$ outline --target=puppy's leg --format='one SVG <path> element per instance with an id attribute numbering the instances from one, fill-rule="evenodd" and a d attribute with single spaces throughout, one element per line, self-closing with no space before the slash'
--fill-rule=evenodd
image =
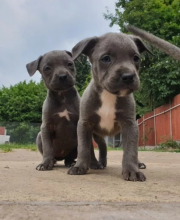
<path id="1" fill-rule="evenodd" d="M 65 166 L 68 167 L 74 166 L 76 162 L 75 160 L 77 157 L 77 147 L 75 147 L 74 150 L 71 151 L 66 157 L 64 161 Z"/>
<path id="2" fill-rule="evenodd" d="M 39 133 L 37 139 L 38 149 L 41 149 L 41 145 L 42 147 L 43 160 L 36 168 L 36 169 L 41 171 L 48 170 L 52 170 L 55 162 L 54 157 L 54 153 L 53 149 L 52 142 L 50 135 L 50 133 L 47 128 L 43 128 L 42 127 L 40 136 L 39 137 Z M 40 140 L 41 137 L 41 142 Z"/>
<path id="3" fill-rule="evenodd" d="M 68 174 L 73 175 L 81 175 L 86 173 L 89 167 L 91 158 L 92 139 L 92 130 L 89 124 L 88 123 L 81 120 L 79 120 L 77 129 L 78 139 L 78 156 L 77 161 L 74 167 L 71 167 L 68 172 Z"/>
<path id="4" fill-rule="evenodd" d="M 101 137 L 95 134 L 93 134 L 93 137 L 95 141 L 98 145 L 99 151 L 99 161 L 103 167 L 106 167 L 107 165 L 107 148 L 106 143 L 104 139 L 104 138 Z"/>
<path id="5" fill-rule="evenodd" d="M 90 168 L 93 169 L 104 169 L 104 167 L 101 163 L 97 161 L 96 156 L 95 158 L 94 147 L 92 143 L 91 148 L 91 159 Z"/>
<path id="6" fill-rule="evenodd" d="M 36 144 L 40 153 L 43 155 L 43 149 L 42 145 L 41 132 L 39 132 L 36 139 Z"/>
<path id="7" fill-rule="evenodd" d="M 122 127 L 122 143 L 124 151 L 122 165 L 122 173 L 123 177 L 125 180 L 136 181 L 145 181 L 146 179 L 145 175 L 141 172 L 139 171 L 138 164 L 138 149 L 137 145 L 138 141 L 138 130 L 137 123 L 134 121 L 127 122 L 126 120 L 126 122 Z"/>

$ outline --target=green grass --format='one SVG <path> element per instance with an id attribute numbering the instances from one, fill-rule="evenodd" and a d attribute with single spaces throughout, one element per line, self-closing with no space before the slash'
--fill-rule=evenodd
<path id="1" fill-rule="evenodd" d="M 153 149 L 149 149 L 139 148 L 138 151 L 145 151 L 160 152 L 173 152 L 180 153 L 180 149 L 178 148 L 176 149 L 168 148 L 157 147 Z M 117 148 L 107 147 L 107 150 L 110 151 L 121 151 L 124 149 L 120 148 Z"/>
<path id="2" fill-rule="evenodd" d="M 160 152 L 173 152 L 180 153 L 180 149 L 169 149 L 171 148 L 167 149 L 169 148 L 164 149 L 160 147 L 157 147 L 153 149 L 140 149 L 137 151 L 147 151 Z"/>
<path id="3" fill-rule="evenodd" d="M 6 152 L 4 153 L 11 152 L 14 150 L 12 149 L 25 149 L 33 151 L 37 151 L 37 146 L 34 144 L 23 144 L 25 145 L 21 144 L 3 144 L 1 145 L 0 146 L 0 152 Z M 139 148 L 138 151 L 145 151 L 162 152 L 173 152 L 180 153 L 180 149 L 178 148 L 179 149 L 173 148 L 166 148 L 159 146 L 161 147 L 157 147 L 153 149 L 149 149 Z M 117 148 L 107 147 L 107 150 L 110 151 L 121 151 L 124 149 L 120 148 Z M 96 147 L 95 151 L 97 149 Z"/>
<path id="4" fill-rule="evenodd" d="M 124 149 L 120 148 L 116 148 L 110 147 L 108 145 L 107 150 L 110 151 L 122 151 Z"/>
<path id="5" fill-rule="evenodd" d="M 37 146 L 34 144 L 23 144 L 25 145 L 21 144 L 3 144 L 1 145 L 0 146 L 0 152 L 10 152 L 14 150 L 12 149 L 27 149 L 32 151 L 36 151 L 37 150 Z"/>

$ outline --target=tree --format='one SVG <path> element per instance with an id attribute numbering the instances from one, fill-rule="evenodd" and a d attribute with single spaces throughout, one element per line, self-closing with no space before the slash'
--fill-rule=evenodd
<path id="1" fill-rule="evenodd" d="M 180 47 L 180 0 L 143 0 L 145 1 L 137 0 L 119 0 L 116 4 L 115 14 L 110 13 L 109 11 L 104 15 L 105 19 L 110 20 L 110 26 L 113 26 L 114 24 L 118 25 L 123 32 L 127 33 L 125 26 L 125 24 L 131 24 L 148 31 Z M 135 93 L 135 97 L 137 104 L 137 114 L 140 116 L 147 112 L 152 110 L 157 107 L 167 102 L 180 92 L 180 67 L 179 63 L 155 48 L 151 48 L 155 56 L 151 57 L 146 55 L 142 56 L 142 63 L 140 72 L 141 86 L 140 90 Z"/>
<path id="2" fill-rule="evenodd" d="M 17 84 L 13 86 L 10 86 L 10 88 L 3 87 L 0 91 L 0 121 L 17 122 L 25 122 L 23 121 L 30 122 L 41 122 L 42 106 L 46 96 L 46 89 L 43 82 L 37 83 L 31 81 L 28 83 L 25 81 Z"/>
<path id="3" fill-rule="evenodd" d="M 86 83 L 86 78 L 88 78 L 90 74 L 90 69 L 91 67 L 89 61 L 88 61 L 86 56 L 82 55 L 77 59 L 80 60 L 75 62 L 76 70 L 76 87 L 78 91 L 80 94 L 81 96 L 85 88 L 84 86 Z"/>
<path id="4" fill-rule="evenodd" d="M 80 95 L 81 97 L 83 93 L 86 88 L 90 82 L 90 81 L 92 77 L 91 73 L 90 72 L 88 76 L 87 76 L 83 86 L 82 85 L 82 90 L 80 91 Z"/>
<path id="5" fill-rule="evenodd" d="M 46 89 L 43 82 L 37 83 L 31 81 L 27 84 L 25 81 L 17 84 L 9 88 L 3 87 L 0 91 L 0 126 L 5 126 L 7 130 L 7 134 L 10 135 L 10 141 L 12 142 L 24 144 L 27 143 L 34 143 L 38 132 L 40 129 L 42 110 L 42 105 L 44 100 L 46 96 Z"/>
<path id="6" fill-rule="evenodd" d="M 7 135 L 10 135 L 10 141 L 11 143 L 24 144 L 30 144 L 35 143 L 36 138 L 38 133 L 40 130 L 40 125 L 42 124 L 38 123 L 20 122 L 5 122 L 4 125 L 5 126 L 7 131 Z"/>

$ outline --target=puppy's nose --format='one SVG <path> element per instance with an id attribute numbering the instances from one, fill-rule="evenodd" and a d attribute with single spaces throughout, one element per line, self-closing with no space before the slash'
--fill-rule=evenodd
<path id="1" fill-rule="evenodd" d="M 62 74 L 60 75 L 59 76 L 59 80 L 61 81 L 65 81 L 67 78 L 67 74 Z"/>
<path id="2" fill-rule="evenodd" d="M 125 73 L 121 75 L 121 77 L 123 81 L 123 82 L 130 83 L 134 81 L 135 74 L 133 73 L 134 74 L 130 73 Z"/>

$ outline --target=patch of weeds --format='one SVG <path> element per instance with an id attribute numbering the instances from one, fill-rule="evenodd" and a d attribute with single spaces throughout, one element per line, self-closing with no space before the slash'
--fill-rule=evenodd
<path id="1" fill-rule="evenodd" d="M 153 151 L 153 149 L 140 148 L 138 148 L 138 151 Z"/>
<path id="2" fill-rule="evenodd" d="M 138 151 L 142 151 L 146 152 L 150 151 L 151 152 L 173 152 L 180 153 L 180 144 L 179 144 L 175 141 L 170 140 L 172 141 L 168 141 L 162 144 L 164 145 L 162 146 L 161 147 L 162 143 L 161 145 L 154 148 L 149 149 L 145 148 L 138 148 Z M 123 148 L 117 148 L 107 147 L 107 150 L 110 151 L 123 151 Z M 97 147 L 96 149 L 98 149 Z M 174 143 L 175 142 L 177 143 Z"/>
<path id="3" fill-rule="evenodd" d="M 162 150 L 171 151 L 176 152 L 174 151 L 180 152 L 180 144 L 172 139 L 170 139 L 166 141 L 162 143 L 161 143 L 157 149 Z"/>
<path id="4" fill-rule="evenodd" d="M 122 151 L 124 149 L 121 147 L 115 147 L 117 148 L 109 147 L 108 145 L 107 150 L 108 151 Z"/>
<path id="5" fill-rule="evenodd" d="M 33 147 L 29 150 L 33 151 L 37 151 L 37 147 L 35 147 L 37 146 Z"/>
<path id="6" fill-rule="evenodd" d="M 12 149 L 27 149 L 32 151 L 36 151 L 37 150 L 37 146 L 34 144 L 25 144 L 27 145 L 19 144 L 3 144 L 1 145 L 0 146 L 0 152 L 10 152 L 14 150 Z"/>
<path id="7" fill-rule="evenodd" d="M 8 146 L 1 148 L 0 149 L 1 149 L 3 153 L 11 152 L 12 150 L 12 148 Z"/>

